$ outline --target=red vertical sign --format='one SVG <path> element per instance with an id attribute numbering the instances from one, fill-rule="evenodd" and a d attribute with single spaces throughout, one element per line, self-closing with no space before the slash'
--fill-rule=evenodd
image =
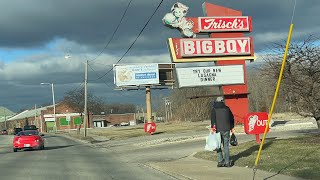
<path id="1" fill-rule="evenodd" d="M 216 62 L 217 65 L 243 65 L 244 70 L 245 84 L 241 85 L 223 85 L 222 88 L 223 92 L 225 95 L 225 99 L 226 105 L 228 105 L 233 113 L 235 117 L 235 123 L 243 123 L 243 118 L 249 111 L 248 99 L 247 92 L 247 86 L 246 69 L 245 60 L 237 60 L 231 61 L 233 60 L 225 61 L 221 60 Z M 242 16 L 242 12 L 232 9 L 208 3 L 203 3 L 203 7 L 205 15 L 210 16 Z M 213 38 L 234 38 L 243 37 L 243 32 L 238 32 L 226 33 L 220 32 L 222 33 L 212 33 L 209 35 Z"/>

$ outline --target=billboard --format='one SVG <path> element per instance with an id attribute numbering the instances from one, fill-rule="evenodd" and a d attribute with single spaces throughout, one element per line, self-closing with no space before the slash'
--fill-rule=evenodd
<path id="1" fill-rule="evenodd" d="M 159 84 L 159 75 L 158 64 L 142 64 L 124 65 L 120 65 L 116 64 L 118 65 L 114 65 L 114 82 L 118 87 L 121 86 L 133 86 L 144 85 L 155 84 Z"/>
<path id="2" fill-rule="evenodd" d="M 184 87 L 189 87 L 208 86 L 221 85 L 240 84 L 244 84 L 244 74 L 243 65 L 232 65 L 228 66 L 220 66 L 198 67 L 176 68 L 176 73 L 177 77 L 178 85 L 179 88 Z"/>

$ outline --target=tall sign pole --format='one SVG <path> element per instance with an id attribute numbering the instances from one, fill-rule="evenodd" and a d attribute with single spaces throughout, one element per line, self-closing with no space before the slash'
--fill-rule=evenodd
<path id="1" fill-rule="evenodd" d="M 235 123 L 243 123 L 243 119 L 245 115 L 249 112 L 249 104 L 247 92 L 247 83 L 245 59 L 240 60 L 226 60 L 216 61 L 216 65 L 243 65 L 244 75 L 244 79 L 245 83 L 237 85 L 223 85 L 222 88 L 223 94 L 229 94 L 225 98 L 225 103 L 229 106 L 233 113 L 235 117 Z M 205 15 L 210 17 L 211 16 L 242 16 L 242 12 L 232 9 L 216 5 L 209 3 L 203 3 L 203 10 Z M 212 33 L 209 35 L 213 38 L 229 38 L 242 37 L 244 36 L 243 32 L 237 32 L 227 33 L 222 32 L 218 33 Z"/>
<path id="2" fill-rule="evenodd" d="M 146 100 L 147 116 L 147 122 L 150 123 L 152 122 L 152 113 L 151 98 L 151 91 L 150 86 L 146 86 Z"/>

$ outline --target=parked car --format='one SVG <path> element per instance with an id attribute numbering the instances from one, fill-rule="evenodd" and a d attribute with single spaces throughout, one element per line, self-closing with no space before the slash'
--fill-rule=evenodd
<path id="1" fill-rule="evenodd" d="M 19 150 L 28 149 L 39 149 L 43 150 L 44 148 L 44 139 L 42 138 L 43 134 L 41 135 L 40 136 L 37 130 L 25 130 L 27 131 L 23 131 L 19 132 L 15 137 L 14 135 L 13 144 L 13 151 L 16 152 Z"/>
<path id="2" fill-rule="evenodd" d="M 8 131 L 5 129 L 1 131 L 1 135 L 8 135 Z"/>
<path id="3" fill-rule="evenodd" d="M 38 128 L 34 125 L 25 125 L 23 129 L 24 130 L 38 130 Z"/>
<path id="4" fill-rule="evenodd" d="M 14 128 L 14 133 L 13 131 L 14 135 L 16 135 L 20 132 L 24 130 L 21 128 Z"/>
<path id="5" fill-rule="evenodd" d="M 129 123 L 127 122 L 121 122 L 120 125 L 123 126 L 129 126 Z"/>

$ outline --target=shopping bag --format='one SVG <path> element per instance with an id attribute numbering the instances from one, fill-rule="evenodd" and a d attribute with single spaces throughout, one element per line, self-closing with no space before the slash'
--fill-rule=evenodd
<path id="1" fill-rule="evenodd" d="M 235 146 L 239 145 L 238 144 L 238 142 L 236 137 L 234 133 L 233 132 L 230 138 L 230 145 Z"/>
<path id="2" fill-rule="evenodd" d="M 218 149 L 220 149 L 221 143 L 221 139 L 220 132 L 216 133 L 211 133 L 211 131 L 206 139 L 206 141 L 205 150 L 210 151 L 214 151 Z"/>

